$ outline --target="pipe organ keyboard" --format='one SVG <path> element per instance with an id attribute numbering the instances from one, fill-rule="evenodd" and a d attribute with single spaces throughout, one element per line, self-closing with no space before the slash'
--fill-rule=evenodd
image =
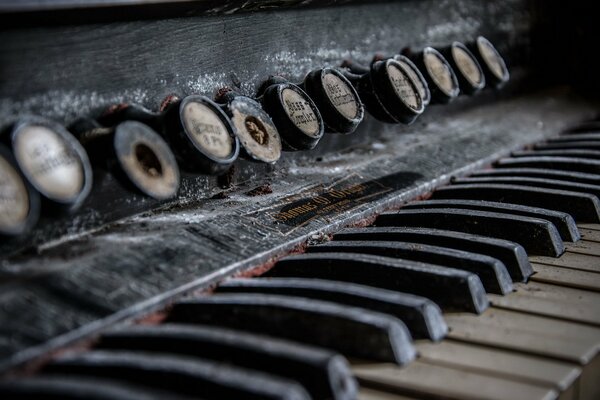
<path id="1" fill-rule="evenodd" d="M 558 12 L 516 0 L 489 7 L 467 0 L 451 1 L 446 14 L 433 10 L 434 2 L 327 2 L 327 7 L 283 4 L 268 13 L 269 2 L 228 2 L 217 10 L 208 1 L 111 4 L 69 2 L 44 8 L 27 1 L 0 5 L 3 28 L 0 55 L 10 79 L 0 81 L 0 250 L 0 398 L 5 399 L 378 399 L 592 399 L 600 397 L 600 130 L 595 84 L 584 67 L 585 55 L 574 61 L 589 87 L 583 91 L 564 60 L 551 67 L 565 79 L 551 80 L 538 65 L 546 61 L 535 39 L 552 27 Z M 218 52 L 201 66 L 211 71 L 226 69 L 220 58 L 230 50 L 243 61 L 226 74 L 190 71 L 191 61 Z M 583 32 L 594 32 L 579 4 L 563 18 L 580 17 Z M 123 35 L 123 45 L 106 53 L 106 35 Z M 45 54 L 46 81 L 29 64 Z M 149 70 L 140 77 L 125 67 L 127 57 Z M 206 47 L 191 41 L 201 32 L 212 40 Z M 118 14 L 127 9 L 140 11 L 145 17 Z M 139 55 L 120 50 L 138 43 Z M 408 24 L 409 33 L 398 28 L 397 17 Z M 348 37 L 339 36 L 355 23 Z"/>

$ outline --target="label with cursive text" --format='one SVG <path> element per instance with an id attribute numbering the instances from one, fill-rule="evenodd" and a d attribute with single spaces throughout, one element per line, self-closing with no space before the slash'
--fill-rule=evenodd
<path id="1" fill-rule="evenodd" d="M 84 169 L 81 160 L 67 142 L 61 136 L 45 126 L 37 125 L 30 125 L 21 129 L 15 137 L 13 144 L 14 153 L 21 168 L 35 187 L 46 195 L 56 199 L 66 201 L 74 198 L 83 190 L 84 180 Z"/>
<path id="2" fill-rule="evenodd" d="M 214 156 L 222 158 L 226 158 L 233 152 L 234 142 L 232 137 L 230 136 L 227 128 L 220 118 L 207 106 L 199 102 L 189 102 L 184 108 L 182 113 L 184 126 L 195 144 Z"/>
<path id="3" fill-rule="evenodd" d="M 323 77 L 323 84 L 328 98 L 341 115 L 351 120 L 357 118 L 359 110 L 357 102 L 358 101 L 351 90 L 345 82 L 333 73 L 326 73 Z"/>
<path id="4" fill-rule="evenodd" d="M 397 65 L 389 63 L 387 67 L 388 74 L 393 87 L 399 98 L 409 107 L 413 110 L 419 110 L 422 105 L 420 96 L 416 91 L 416 84 L 411 84 L 411 78 L 405 71 L 400 69 Z"/>
<path id="5" fill-rule="evenodd" d="M 319 120 L 309 103 L 301 94 L 292 89 L 287 88 L 282 90 L 282 98 L 286 112 L 292 122 L 303 132 L 309 136 L 318 137 L 320 132 Z"/>
<path id="6" fill-rule="evenodd" d="M 414 183 L 421 176 L 410 172 L 401 172 L 376 179 L 368 180 L 357 174 L 353 174 L 330 185 L 320 185 L 304 192 L 286 197 L 265 209 L 247 214 L 243 217 L 255 223 L 285 235 L 312 222 L 321 223 L 327 222 L 344 212 L 349 211 L 381 198 L 398 189 L 405 189 Z"/>

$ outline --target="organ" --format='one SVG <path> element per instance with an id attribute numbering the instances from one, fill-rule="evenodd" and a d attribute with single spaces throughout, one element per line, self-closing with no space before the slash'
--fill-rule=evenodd
<path id="1" fill-rule="evenodd" d="M 598 396 L 599 292 L 600 229 L 597 79 L 589 61 L 596 27 L 586 3 L 556 4 L 518 0 L 505 2 L 435 1 L 220 2 L 204 1 L 65 1 L 53 3 L 26 1 L 0 3 L 2 76 L 0 80 L 1 168 L 0 357 L 2 398 L 190 398 L 354 398 L 379 399 L 428 398 L 594 398 Z"/>

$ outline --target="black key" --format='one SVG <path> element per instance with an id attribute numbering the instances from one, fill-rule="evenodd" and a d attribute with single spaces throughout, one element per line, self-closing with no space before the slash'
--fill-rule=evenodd
<path id="1" fill-rule="evenodd" d="M 500 239 L 454 231 L 423 228 L 389 227 L 369 227 L 367 228 L 347 228 L 333 235 L 333 241 L 346 240 L 397 241 L 428 244 L 487 255 L 498 259 L 504 263 L 514 281 L 525 282 L 534 273 L 523 247 L 515 242 Z"/>
<path id="2" fill-rule="evenodd" d="M 252 279 L 231 279 L 224 282 L 217 288 L 218 292 L 257 293 L 275 294 L 304 297 L 359 307 L 386 314 L 392 315 L 400 319 L 407 325 L 413 338 L 419 339 L 424 338 L 436 341 L 440 340 L 447 334 L 447 328 L 439 307 L 427 298 L 406 293 L 401 293 L 388 290 L 344 282 L 316 279 L 294 278 L 256 278 Z"/>
<path id="3" fill-rule="evenodd" d="M 600 141 L 563 141 L 561 142 L 557 142 L 541 143 L 534 145 L 534 149 L 539 150 L 553 150 L 557 149 L 566 150 L 576 149 L 591 150 L 600 150 Z"/>
<path id="4" fill-rule="evenodd" d="M 105 333 L 96 347 L 101 348 L 150 351 L 165 353 L 174 353 L 220 361 L 246 368 L 260 371 L 298 381 L 314 399 L 355 399 L 357 394 L 357 384 L 344 357 L 330 351 L 301 344 L 239 331 L 210 326 L 171 324 L 164 324 L 153 326 L 139 325 Z"/>
<path id="5" fill-rule="evenodd" d="M 190 396 L 195 396 L 206 399 L 240 398 L 249 399 L 309 399 L 307 392 L 296 382 L 249 370 L 190 357 L 138 352 L 95 350 L 59 358 L 45 367 L 45 372 L 52 373 L 80 375 L 117 379 L 170 391 Z"/>
<path id="6" fill-rule="evenodd" d="M 515 241 L 523 246 L 528 253 L 556 257 L 564 253 L 564 245 L 557 230 L 550 222 L 535 218 L 516 216 L 509 214 L 451 208 L 453 209 L 401 210 L 396 213 L 385 213 L 380 215 L 375 222 L 375 226 L 394 226 L 419 227 L 451 230 Z"/>
<path id="7" fill-rule="evenodd" d="M 495 201 L 500 202 L 518 204 L 548 209 L 568 213 L 578 222 L 589 222 L 593 223 L 600 222 L 600 204 L 598 198 L 594 195 L 569 191 L 524 186 L 520 185 L 488 184 L 471 184 L 467 185 L 453 185 L 437 189 L 433 195 L 433 199 L 465 199 Z"/>
<path id="8" fill-rule="evenodd" d="M 530 150 L 516 151 L 511 153 L 511 157 L 534 157 L 541 156 L 564 157 L 580 158 L 589 159 L 600 159 L 600 151 L 591 149 L 549 149 L 543 150 L 537 149 L 535 150 Z"/>
<path id="9" fill-rule="evenodd" d="M 312 345 L 334 349 L 348 356 L 396 363 L 402 366 L 415 358 L 415 351 L 410 334 L 405 325 L 395 317 L 358 308 L 322 301 L 296 297 L 248 294 L 219 294 L 176 303 L 168 318 L 170 322 L 210 324 L 275 336 Z"/>
<path id="10" fill-rule="evenodd" d="M 489 256 L 436 246 L 403 242 L 363 241 L 336 241 L 308 247 L 307 251 L 311 253 L 322 252 L 345 252 L 369 254 L 422 262 L 471 272 L 478 275 L 483 284 L 486 291 L 498 294 L 506 294 L 513 290 L 512 282 L 504 264 L 500 261 Z"/>
<path id="11" fill-rule="evenodd" d="M 370 255 L 343 253 L 320 253 L 318 254 L 305 254 L 287 257 L 279 261 L 274 268 L 266 272 L 264 276 L 273 277 L 294 277 L 324 279 L 356 283 L 395 291 L 409 293 L 429 298 L 445 309 L 482 313 L 489 304 L 481 280 L 474 274 L 464 271 L 417 262 Z"/>
<path id="12" fill-rule="evenodd" d="M 586 173 L 600 174 L 600 160 L 566 157 L 538 156 L 534 156 L 530 157 L 506 158 L 501 159 L 493 165 L 497 168 L 541 168 L 563 170 Z"/>
<path id="13" fill-rule="evenodd" d="M 470 175 L 475 177 L 494 176 L 521 177 L 535 177 L 539 178 L 561 180 L 565 181 L 585 183 L 595 185 L 600 185 L 600 175 L 559 170 L 536 168 L 504 168 L 500 169 L 489 169 L 477 171 Z"/>
<path id="14" fill-rule="evenodd" d="M 555 143 L 561 142 L 584 141 L 600 141 L 600 133 L 578 133 L 575 134 L 562 135 L 556 138 L 552 138 L 548 139 L 548 142 Z"/>
<path id="15" fill-rule="evenodd" d="M 476 200 L 450 200 L 433 200 L 419 201 L 405 205 L 402 209 L 424 209 L 451 208 L 466 209 L 495 212 L 505 213 L 543 219 L 550 221 L 557 229 L 561 237 L 565 241 L 575 242 L 581 238 L 575 222 L 569 214 L 557 211 L 508 203 L 493 202 Z"/>
<path id="16" fill-rule="evenodd" d="M 595 185 L 572 182 L 568 182 L 560 180 L 524 177 L 467 177 L 453 180 L 455 184 L 478 184 L 483 183 L 498 184 L 517 185 L 544 188 L 594 194 L 597 198 L 600 194 L 600 185 Z"/>
<path id="17" fill-rule="evenodd" d="M 0 397 L 4 400 L 21 399 L 68 400 L 160 400 L 167 399 L 180 400 L 189 399 L 189 397 L 179 396 L 173 393 L 151 389 L 147 387 L 129 384 L 115 380 L 69 376 L 42 376 L 29 377 L 10 381 L 0 382 Z"/>

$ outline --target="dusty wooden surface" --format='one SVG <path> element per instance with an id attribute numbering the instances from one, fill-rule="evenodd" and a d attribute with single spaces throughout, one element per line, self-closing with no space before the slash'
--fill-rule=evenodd
<path id="1" fill-rule="evenodd" d="M 24 359 L 46 349 L 43 342 L 52 339 L 51 346 L 67 341 L 111 323 L 165 305 L 175 296 L 209 285 L 228 275 L 266 262 L 293 249 L 315 235 L 323 234 L 360 221 L 376 213 L 428 192 L 431 188 L 447 181 L 451 174 L 462 174 L 522 146 L 558 132 L 561 128 L 592 115 L 595 108 L 562 92 L 547 92 L 462 111 L 428 124 L 418 131 L 401 135 L 389 132 L 370 144 L 304 161 L 286 163 L 262 178 L 242 182 L 223 199 L 205 199 L 124 219 L 95 231 L 43 247 L 36 256 L 25 255 L 5 260 L 1 266 L 3 281 L 0 297 L 0 350 L 5 363 Z M 322 201 L 316 198 L 328 198 L 330 207 L 317 214 L 301 205 Z M 245 193 L 262 184 L 269 184 L 273 193 L 251 197 Z"/>

